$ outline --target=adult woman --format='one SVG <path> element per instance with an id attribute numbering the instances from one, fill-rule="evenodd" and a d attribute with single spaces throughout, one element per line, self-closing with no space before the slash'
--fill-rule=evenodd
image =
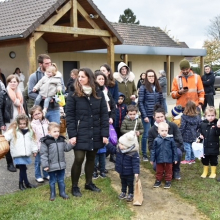
<path id="1" fill-rule="evenodd" d="M 144 84 L 146 75 L 144 74 L 146 73 L 141 73 L 140 78 L 138 81 L 137 86 L 137 90 L 139 90 L 140 86 Z"/>
<path id="2" fill-rule="evenodd" d="M 146 71 L 146 73 L 145 84 L 140 87 L 139 92 L 139 100 L 138 98 L 139 109 L 141 113 L 141 116 L 144 129 L 144 132 L 142 136 L 142 149 L 143 161 L 148 161 L 147 152 L 147 142 L 148 132 L 150 128 L 150 126 L 153 126 L 154 122 L 153 113 L 155 104 L 161 104 L 162 106 L 163 101 L 163 97 L 162 93 L 161 88 L 157 79 L 155 71 L 151 69 L 150 69 Z"/>
<path id="3" fill-rule="evenodd" d="M 78 186 L 78 183 L 81 171 L 81 167 L 86 155 L 85 171 L 85 175 L 86 179 L 85 189 L 97 192 L 102 191 L 92 183 L 92 177 L 93 173 L 95 156 L 98 149 L 102 148 L 104 142 L 106 142 L 109 135 L 109 120 L 107 107 L 103 92 L 97 88 L 97 87 L 93 73 L 89 68 L 83 68 L 79 70 L 79 75 L 75 82 L 75 92 L 68 95 L 66 109 L 67 129 L 69 138 L 71 144 L 75 145 L 74 150 L 75 157 L 71 172 L 72 186 L 72 193 L 74 196 L 81 197 L 82 195 Z"/>
<path id="4" fill-rule="evenodd" d="M 18 77 L 15 75 L 9 75 L 6 80 L 7 86 L 6 90 L 1 91 L 0 94 L 0 125 L 2 132 L 6 131 L 12 121 L 15 120 L 16 116 L 25 112 L 24 110 L 23 103 L 23 97 L 21 92 L 19 88 L 18 90 L 19 81 Z M 16 172 L 16 168 L 14 167 L 13 162 L 10 152 L 10 151 L 6 154 L 7 168 L 8 170 L 12 172 Z"/>
<path id="5" fill-rule="evenodd" d="M 134 73 L 130 71 L 130 69 L 124 62 L 120 62 L 118 66 L 118 72 L 115 72 L 113 75 L 116 80 L 118 84 L 118 90 L 125 95 L 125 98 L 124 103 L 128 105 L 135 101 L 136 96 L 137 92 L 136 87 L 134 81 L 135 77 Z"/>
<path id="6" fill-rule="evenodd" d="M 175 123 L 167 121 L 165 117 L 165 113 L 166 114 L 164 110 L 161 106 L 156 105 L 155 107 L 154 116 L 155 123 L 154 124 L 150 129 L 148 135 L 148 143 L 149 151 L 152 147 L 154 139 L 158 136 L 158 124 L 161 122 L 167 122 L 169 126 L 168 130 L 168 134 L 173 136 L 175 142 L 177 147 L 178 160 L 177 164 L 173 163 L 173 175 L 174 179 L 180 180 L 180 163 L 182 156 L 182 152 L 181 150 L 183 146 L 183 141 L 181 133 L 178 127 Z M 156 169 L 156 166 L 154 166 L 154 169 Z"/>
<path id="7" fill-rule="evenodd" d="M 22 93 L 24 90 L 24 85 L 25 77 L 23 73 L 21 73 L 20 68 L 17 67 L 14 72 L 13 74 L 17 76 L 19 80 L 19 85 L 18 86 Z"/>
<path id="8" fill-rule="evenodd" d="M 166 100 L 167 94 L 167 81 L 166 72 L 164 70 L 160 70 L 159 72 L 159 76 L 158 80 L 160 85 L 162 89 L 163 97 L 163 104 L 165 112 L 168 113 Z"/>
<path id="9" fill-rule="evenodd" d="M 111 69 L 109 65 L 107 64 L 103 64 L 102 66 L 101 64 L 100 71 L 102 72 L 106 75 L 107 79 L 107 83 L 106 85 L 113 98 L 116 104 L 118 101 L 118 84 L 116 80 L 114 79 L 112 70 Z"/>

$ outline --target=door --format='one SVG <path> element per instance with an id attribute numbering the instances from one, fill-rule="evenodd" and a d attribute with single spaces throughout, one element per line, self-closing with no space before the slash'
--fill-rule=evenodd
<path id="1" fill-rule="evenodd" d="M 70 77 L 70 73 L 72 69 L 78 69 L 78 61 L 63 61 L 63 76 L 65 85 L 66 85 Z"/>

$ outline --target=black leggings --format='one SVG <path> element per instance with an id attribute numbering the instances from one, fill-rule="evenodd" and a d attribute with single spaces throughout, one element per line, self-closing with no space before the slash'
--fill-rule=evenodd
<path id="1" fill-rule="evenodd" d="M 85 170 L 86 184 L 88 184 L 92 182 L 92 177 L 94 169 L 95 159 L 95 155 L 96 157 L 97 150 L 91 151 L 74 150 L 75 157 L 73 165 L 71 171 L 72 186 L 78 186 L 79 176 L 80 178 L 82 164 L 84 160 L 85 156 L 86 156 Z"/>
<path id="2" fill-rule="evenodd" d="M 128 188 L 128 192 L 129 194 L 133 194 L 134 190 L 134 175 L 120 175 L 121 183 L 122 186 L 121 191 L 125 193 L 127 192 L 127 186 Z"/>
<path id="3" fill-rule="evenodd" d="M 26 173 L 27 168 L 26 165 L 18 165 L 16 166 L 20 169 L 19 178 L 19 182 L 23 182 L 23 180 L 25 184 L 28 184 L 29 182 L 27 176 L 27 171 Z"/>
<path id="4" fill-rule="evenodd" d="M 218 155 L 204 155 L 204 158 L 202 158 L 202 164 L 205 166 L 209 166 L 209 164 L 212 166 L 217 166 L 218 164 Z"/>
<path id="5" fill-rule="evenodd" d="M 11 156 L 10 149 L 6 155 L 5 155 L 7 163 L 8 164 L 6 165 L 13 164 L 13 160 Z"/>

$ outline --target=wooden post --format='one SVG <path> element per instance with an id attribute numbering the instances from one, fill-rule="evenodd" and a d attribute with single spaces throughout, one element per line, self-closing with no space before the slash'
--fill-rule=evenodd
<path id="1" fill-rule="evenodd" d="M 170 80 L 171 82 L 170 71 L 170 57 L 168 54 L 166 57 L 166 65 L 167 63 L 166 67 L 167 79 L 167 94 L 170 95 L 171 89 L 171 84 Z"/>
<path id="2" fill-rule="evenodd" d="M 109 39 L 109 44 L 107 48 L 107 54 L 108 52 L 107 57 L 108 64 L 112 67 L 111 68 L 114 72 L 114 46 L 113 39 L 111 36 Z"/>
<path id="3" fill-rule="evenodd" d="M 72 7 L 70 13 L 70 26 L 76 28 L 78 28 L 77 11 L 77 0 L 72 0 Z M 72 36 L 77 37 L 78 37 L 78 34 L 75 34 Z"/>
<path id="4" fill-rule="evenodd" d="M 34 33 L 33 35 L 29 37 L 29 40 L 27 44 L 27 53 L 28 61 L 29 71 L 29 75 L 36 71 L 36 55 L 35 46 L 35 42 Z"/>
<path id="5" fill-rule="evenodd" d="M 202 76 L 204 73 L 204 58 L 202 55 L 200 58 L 200 75 Z"/>
<path id="6" fill-rule="evenodd" d="M 124 54 L 124 62 L 127 66 L 128 64 L 128 55 L 126 54 Z"/>

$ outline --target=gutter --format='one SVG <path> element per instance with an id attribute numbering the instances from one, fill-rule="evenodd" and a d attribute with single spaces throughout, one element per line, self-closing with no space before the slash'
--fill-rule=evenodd
<path id="1" fill-rule="evenodd" d="M 13 35 L 0 37 L 0 41 L 8 40 L 20 38 L 24 38 L 25 37 L 21 34 L 17 34 L 19 35 Z"/>

